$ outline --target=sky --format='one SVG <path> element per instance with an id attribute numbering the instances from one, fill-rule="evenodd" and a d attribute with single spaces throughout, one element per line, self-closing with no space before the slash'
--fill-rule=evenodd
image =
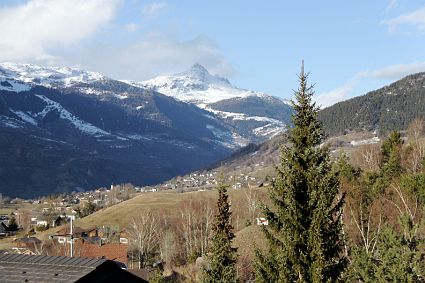
<path id="1" fill-rule="evenodd" d="M 141 81 L 160 75 L 182 72 L 197 62 L 204 65 L 211 73 L 226 77 L 236 86 L 288 99 L 293 98 L 293 89 L 297 89 L 297 77 L 303 59 L 310 74 L 309 81 L 315 85 L 315 99 L 321 106 L 327 106 L 381 87 L 412 73 L 425 71 L 425 4 L 424 0 L 290 1 L 276 0 L 264 1 L 252 0 L 212 1 L 166 0 L 162 1 L 118 0 L 0 0 L 0 62 L 19 62 L 46 65 L 77 67 L 98 72 L 113 78 Z"/>

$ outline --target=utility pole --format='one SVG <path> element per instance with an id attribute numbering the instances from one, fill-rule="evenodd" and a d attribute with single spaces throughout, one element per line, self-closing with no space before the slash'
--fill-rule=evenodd
<path id="1" fill-rule="evenodd" d="M 73 243 L 73 219 L 71 216 L 70 221 L 71 219 L 70 224 L 70 257 L 73 257 L 73 252 L 74 248 Z"/>

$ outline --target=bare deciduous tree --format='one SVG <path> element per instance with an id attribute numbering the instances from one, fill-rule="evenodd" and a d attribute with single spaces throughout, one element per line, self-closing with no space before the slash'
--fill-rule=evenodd
<path id="1" fill-rule="evenodd" d="M 248 188 L 245 188 L 244 191 L 245 196 L 248 215 L 248 218 L 251 223 L 254 223 L 258 210 L 259 207 L 258 192 L 254 190 L 252 186 L 248 183 Z"/>
<path id="2" fill-rule="evenodd" d="M 164 234 L 162 238 L 160 248 L 161 258 L 165 261 L 166 265 L 172 268 L 178 258 L 179 254 L 179 249 L 178 240 L 176 235 L 173 230 L 167 230 Z"/>
<path id="3" fill-rule="evenodd" d="M 379 169 L 380 159 L 380 150 L 378 145 L 370 144 L 366 144 L 368 145 L 363 145 L 359 147 L 354 156 L 354 159 L 355 163 L 363 169 L 369 171 L 375 171 Z"/>
<path id="4" fill-rule="evenodd" d="M 133 218 L 129 230 L 129 236 L 130 242 L 138 252 L 138 256 L 139 268 L 145 267 L 159 246 L 159 224 L 158 217 L 150 211 L 148 210 L 141 213 L 137 218 Z"/>
<path id="5" fill-rule="evenodd" d="M 423 159 L 424 161 L 425 155 L 425 141 L 420 139 L 422 136 L 425 129 L 425 122 L 421 119 L 418 118 L 411 122 L 408 128 L 408 141 L 409 143 L 405 152 L 405 164 L 406 169 L 410 172 L 415 173 L 421 170 L 422 164 Z"/>
<path id="6" fill-rule="evenodd" d="M 382 220 L 382 213 L 379 214 L 379 222 L 375 230 L 373 226 L 371 217 L 372 217 L 373 212 L 372 208 L 365 212 L 363 210 L 362 205 L 359 205 L 359 209 L 357 215 L 353 210 L 353 208 L 349 205 L 350 212 L 351 216 L 360 235 L 362 244 L 366 253 L 369 254 L 373 254 L 377 244 L 379 235 L 381 230 Z"/>
<path id="7" fill-rule="evenodd" d="M 181 211 L 181 230 L 186 253 L 187 256 L 202 255 L 206 254 L 208 248 L 214 211 L 209 199 L 201 201 L 191 200 L 184 202 Z"/>

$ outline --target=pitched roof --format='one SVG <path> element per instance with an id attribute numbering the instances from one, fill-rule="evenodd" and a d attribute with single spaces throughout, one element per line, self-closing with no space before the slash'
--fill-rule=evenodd
<path id="1" fill-rule="evenodd" d="M 24 237 L 20 238 L 18 238 L 14 241 L 16 242 L 27 243 L 34 243 L 38 244 L 42 243 L 42 241 L 35 237 Z"/>
<path id="2" fill-rule="evenodd" d="M 115 243 L 109 243 L 101 245 L 93 244 L 85 242 L 82 246 L 81 252 L 81 256 L 88 257 L 101 257 L 123 263 L 127 265 L 128 260 L 127 259 L 127 254 L 128 250 L 127 245 L 123 244 Z"/>
<path id="3" fill-rule="evenodd" d="M 16 281 L 23 282 L 75 282 L 80 278 L 91 272 L 99 266 L 107 261 L 106 259 L 80 258 L 74 258 L 58 256 L 46 256 L 14 254 L 4 254 L 0 256 L 0 277 L 2 280 L 6 279 L 6 282 L 12 282 Z"/>
<path id="4" fill-rule="evenodd" d="M 59 282 L 91 282 L 89 283 L 98 282 L 106 283 L 115 282 L 147 282 L 121 269 L 118 265 L 111 261 L 106 259 L 53 256 L 24 255 L 20 254 L 0 254 L 0 282 L 50 282 L 54 283 Z"/>
<path id="5" fill-rule="evenodd" d="M 57 231 L 56 234 L 58 236 L 65 236 L 70 234 L 70 227 L 68 226 L 65 227 Z M 76 235 L 86 233 L 86 230 L 81 228 L 82 227 L 73 227 L 73 234 Z"/>
<path id="6" fill-rule="evenodd" d="M 0 222 L 0 233 L 6 233 L 8 230 L 8 226 L 2 222 Z"/>

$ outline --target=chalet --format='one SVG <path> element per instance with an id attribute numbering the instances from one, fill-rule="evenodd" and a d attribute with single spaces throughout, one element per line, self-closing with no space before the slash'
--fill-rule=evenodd
<path id="1" fill-rule="evenodd" d="M 239 182 L 238 182 L 232 186 L 234 189 L 240 189 L 242 186 L 243 185 Z"/>
<path id="2" fill-rule="evenodd" d="M 70 235 L 70 227 L 68 226 L 66 227 L 65 227 L 56 232 L 56 233 L 54 236 L 54 238 L 56 238 L 58 243 L 63 244 L 64 244 L 68 243 L 68 239 Z M 76 239 L 81 238 L 87 236 L 87 231 L 79 227 L 74 227 L 73 230 L 73 235 L 74 239 Z"/>
<path id="3" fill-rule="evenodd" d="M 48 221 L 45 219 L 40 219 L 36 220 L 36 226 L 42 226 L 47 227 L 48 225 Z"/>
<path id="4" fill-rule="evenodd" d="M 103 227 L 97 227 L 90 229 L 86 230 L 86 232 L 87 236 L 92 237 L 100 237 L 103 241 L 107 241 L 111 236 L 115 235 L 115 231 L 113 231 L 110 227 L 106 226 L 101 226 Z"/>
<path id="5" fill-rule="evenodd" d="M 19 254 L 2 254 L 0 257 L 0 281 L 5 282 L 74 282 L 84 283 L 88 282 L 99 283 L 126 282 L 132 283 L 135 282 L 148 282 L 122 269 L 118 264 L 111 260 L 105 259 L 83 258 L 76 257 L 72 258 L 61 256 L 17 255 Z"/>
<path id="6" fill-rule="evenodd" d="M 128 235 L 127 230 L 123 229 L 125 230 L 120 231 L 119 236 L 119 242 L 122 244 L 128 244 Z"/>

